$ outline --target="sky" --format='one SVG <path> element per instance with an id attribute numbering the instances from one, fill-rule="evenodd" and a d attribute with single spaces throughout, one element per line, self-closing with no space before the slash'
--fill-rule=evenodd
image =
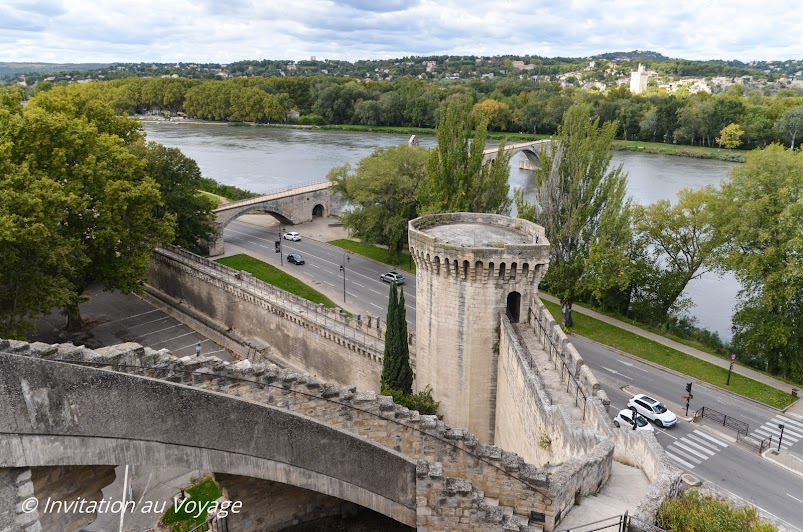
<path id="1" fill-rule="evenodd" d="M 227 63 L 242 60 L 273 59 L 280 60 L 333 59 L 349 61 L 435 55 L 536 55 L 544 57 L 586 57 L 606 52 L 648 50 L 670 57 L 696 60 L 719 59 L 740 61 L 803 59 L 803 2 L 724 0 L 523 0 L 517 1 L 439 0 L 0 0 L 0 62 L 98 63 L 119 62 L 182 62 Z"/>

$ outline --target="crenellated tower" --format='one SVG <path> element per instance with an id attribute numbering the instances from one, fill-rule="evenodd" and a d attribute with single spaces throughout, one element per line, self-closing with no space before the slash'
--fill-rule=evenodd
<path id="1" fill-rule="evenodd" d="M 497 371 L 498 326 L 500 313 L 507 312 L 513 322 L 526 318 L 528 306 L 547 270 L 549 247 L 543 228 L 531 222 L 502 215 L 468 213 L 430 214 L 409 222 L 409 246 L 416 265 L 416 311 L 417 319 L 416 382 L 419 389 L 431 384 L 434 398 L 440 402 L 445 421 L 455 427 L 464 427 L 475 434 L 485 443 L 493 443 Z"/>

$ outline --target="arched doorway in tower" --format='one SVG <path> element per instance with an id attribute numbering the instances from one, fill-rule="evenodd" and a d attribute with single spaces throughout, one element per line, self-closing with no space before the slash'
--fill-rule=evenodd
<path id="1" fill-rule="evenodd" d="M 313 208 L 312 214 L 313 218 L 317 218 L 325 216 L 324 215 L 324 209 L 323 205 L 319 204 L 316 204 Z"/>
<path id="2" fill-rule="evenodd" d="M 508 317 L 512 323 L 518 323 L 520 318 L 520 307 L 521 297 L 520 293 L 516 292 L 511 292 L 507 297 L 507 301 L 506 312 Z"/>

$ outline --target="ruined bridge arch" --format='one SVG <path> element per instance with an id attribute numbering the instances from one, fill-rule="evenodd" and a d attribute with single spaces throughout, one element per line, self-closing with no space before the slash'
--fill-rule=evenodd
<path id="1" fill-rule="evenodd" d="M 283 224 L 292 225 L 310 221 L 314 218 L 339 214 L 340 204 L 331 190 L 332 182 L 326 181 L 235 202 L 225 204 L 214 210 L 215 216 L 216 236 L 214 242 L 210 246 L 210 256 L 222 255 L 224 251 L 224 242 L 223 231 L 229 223 L 240 216 L 249 212 L 258 211 L 270 214 Z"/>
<path id="2" fill-rule="evenodd" d="M 511 157 L 518 153 L 522 153 L 526 158 L 521 163 L 521 169 L 534 170 L 538 167 L 541 154 L 545 151 L 550 154 L 553 146 L 553 140 L 540 140 L 534 141 L 524 142 L 506 145 L 504 150 L 511 153 Z M 484 149 L 484 161 L 490 161 L 494 160 L 498 152 L 497 148 Z"/>

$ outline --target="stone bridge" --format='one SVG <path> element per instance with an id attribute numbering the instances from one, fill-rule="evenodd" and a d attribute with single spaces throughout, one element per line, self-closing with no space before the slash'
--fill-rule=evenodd
<path id="1" fill-rule="evenodd" d="M 553 141 L 548 139 L 544 140 L 532 141 L 505 145 L 505 151 L 511 152 L 511 157 L 518 153 L 523 153 L 526 157 L 521 163 L 520 168 L 528 170 L 534 170 L 538 167 L 540 154 L 544 151 L 550 152 L 553 146 Z M 486 161 L 493 160 L 496 156 L 498 152 L 497 147 L 484 150 L 484 158 Z"/>
<path id="2" fill-rule="evenodd" d="M 210 256 L 217 256 L 224 253 L 224 240 L 223 231 L 230 222 L 243 214 L 254 211 L 264 212 L 272 215 L 283 224 L 292 225 L 310 221 L 316 217 L 323 217 L 339 214 L 340 206 L 331 190 L 332 183 L 325 181 L 275 192 L 254 198 L 228 203 L 215 209 L 217 234 L 215 240 L 210 246 Z"/>
<path id="3" fill-rule="evenodd" d="M 224 479 L 248 477 L 281 483 L 366 507 L 407 525 L 430 530 L 550 530 L 555 526 L 554 501 L 563 496 L 552 492 L 550 476 L 561 477 L 560 468 L 538 468 L 526 464 L 518 455 L 480 444 L 474 436 L 446 426 L 434 416 L 424 416 L 394 404 L 391 398 L 319 382 L 310 377 L 273 366 L 244 361 L 233 365 L 213 357 L 179 359 L 167 353 L 127 343 L 94 351 L 70 344 L 52 345 L 0 340 L 0 479 L 16 478 L 16 490 L 0 489 L 17 513 L 0 512 L 0 530 L 77 529 L 84 525 L 59 521 L 63 515 L 20 512 L 20 503 L 32 495 L 44 500 L 53 495 L 49 483 L 35 482 L 41 468 L 59 468 L 53 476 L 63 478 L 74 468 L 84 466 L 69 482 L 74 488 L 91 476 L 86 467 L 101 467 L 104 475 L 116 464 L 142 464 L 175 466 L 212 471 Z M 270 525 L 271 504 L 263 499 L 260 505 L 262 526 Z M 99 498 L 97 494 L 72 491 L 71 497 Z M 250 529 L 230 520 L 231 530 Z"/>

